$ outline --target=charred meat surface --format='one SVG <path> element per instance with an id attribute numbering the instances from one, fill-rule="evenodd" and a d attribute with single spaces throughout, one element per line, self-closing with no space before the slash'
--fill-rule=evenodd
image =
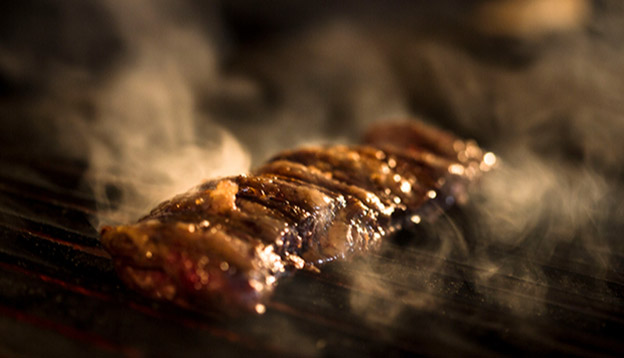
<path id="1" fill-rule="evenodd" d="M 418 122 L 381 123 L 370 129 L 362 145 L 305 148 L 281 153 L 249 174 L 208 181 L 183 194 L 162 203 L 134 225 L 102 228 L 102 243 L 111 254 L 121 278 L 131 287 L 153 298 L 168 300 L 192 309 L 236 311 L 245 310 L 264 312 L 263 303 L 274 289 L 279 278 L 291 271 L 301 269 L 317 270 L 318 266 L 333 260 L 347 258 L 378 247 L 382 239 L 409 223 L 432 218 L 444 208 L 466 199 L 468 185 L 484 171 L 491 170 L 495 157 L 490 153 L 485 154 L 474 142 L 461 140 L 450 134 Z"/>

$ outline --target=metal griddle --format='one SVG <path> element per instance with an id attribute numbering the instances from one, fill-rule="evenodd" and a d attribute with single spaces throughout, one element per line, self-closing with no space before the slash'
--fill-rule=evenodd
<path id="1" fill-rule="evenodd" d="M 583 265 L 569 260 L 578 249 L 572 244 L 561 248 L 566 254 L 554 253 L 552 260 L 539 264 L 548 277 L 547 283 L 537 287 L 547 293 L 541 298 L 517 291 L 517 299 L 531 306 L 538 299 L 544 310 L 520 315 L 488 299 L 482 292 L 504 293 L 505 287 L 475 287 L 468 274 L 480 269 L 449 258 L 438 257 L 433 243 L 414 230 L 386 243 L 382 251 L 371 255 L 366 263 L 371 267 L 392 268 L 393 274 L 370 271 L 364 272 L 389 291 L 355 285 L 352 279 L 362 261 L 330 264 L 319 274 L 300 272 L 280 283 L 265 315 L 228 318 L 216 314 L 202 315 L 165 304 L 150 301 L 124 288 L 115 274 L 109 256 L 100 246 L 97 233 L 90 223 L 96 207 L 91 192 L 79 182 L 84 169 L 83 163 L 57 159 L 32 161 L 18 158 L 4 158 L 0 167 L 0 356 L 15 357 L 47 356 L 53 357 L 240 356 L 407 356 L 420 354 L 490 356 L 540 353 L 591 356 L 621 355 L 624 351 L 624 259 L 615 255 L 610 271 L 599 277 L 589 275 Z M 371 303 L 370 309 L 379 308 L 379 314 L 356 312 L 350 302 L 353 293 Z M 512 260 L 536 261 L 521 250 L 501 251 Z M 456 208 L 448 214 L 459 224 L 470 214 Z M 412 284 L 421 272 L 429 272 L 427 287 Z M 436 302 L 435 308 L 425 308 L 408 298 L 415 295 L 426 302 Z M 384 317 L 387 307 L 399 307 L 401 313 L 390 319 Z M 498 279 L 502 282 L 522 279 L 509 275 Z M 524 282 L 528 293 L 537 283 Z"/>

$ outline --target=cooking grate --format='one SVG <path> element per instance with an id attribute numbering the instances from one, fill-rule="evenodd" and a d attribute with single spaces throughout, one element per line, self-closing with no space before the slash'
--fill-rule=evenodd
<path id="1" fill-rule="evenodd" d="M 371 255 L 369 260 L 326 266 L 321 274 L 299 272 L 281 283 L 265 315 L 225 319 L 217 315 L 203 316 L 164 304 L 149 301 L 124 288 L 116 276 L 108 255 L 99 245 L 97 233 L 90 223 L 95 211 L 95 203 L 89 190 L 79 183 L 84 167 L 81 163 L 58 160 L 32 162 L 5 159 L 0 162 L 0 337 L 0 356 L 90 356 L 94 357 L 193 356 L 217 355 L 238 356 L 257 354 L 264 356 L 358 356 L 375 355 L 398 356 L 426 354 L 497 356 L 502 353 L 554 352 L 573 355 L 616 355 L 624 352 L 621 334 L 624 330 L 624 258 L 613 253 L 610 268 L 598 276 L 582 262 L 570 259 L 582 255 L 581 248 L 570 244 L 561 247 L 547 260 L 541 261 L 519 248 L 491 247 L 491 254 L 538 265 L 546 276 L 544 281 L 536 282 L 518 276 L 495 273 L 497 285 L 488 286 L 471 280 L 475 275 L 488 274 L 484 268 L 437 254 L 433 242 L 414 239 L 419 233 L 412 232 L 384 245 L 382 252 Z M 505 294 L 528 307 L 543 307 L 518 314 L 490 298 Z M 455 209 L 451 214 L 453 221 L 461 224 L 467 214 Z M 362 310 L 355 307 L 362 302 L 367 303 Z"/>

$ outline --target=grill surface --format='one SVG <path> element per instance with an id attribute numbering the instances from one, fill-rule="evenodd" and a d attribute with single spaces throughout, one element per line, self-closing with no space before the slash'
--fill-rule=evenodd
<path id="1" fill-rule="evenodd" d="M 572 244 L 559 248 L 547 262 L 541 262 L 519 249 L 494 248 L 492 255 L 506 255 L 507 259 L 537 264 L 547 276 L 546 281 L 523 280 L 522 276 L 494 274 L 499 285 L 488 288 L 469 279 L 485 269 L 436 254 L 435 240 L 424 238 L 423 232 L 411 232 L 385 244 L 381 253 L 372 255 L 366 262 L 367 271 L 358 272 L 364 260 L 327 265 L 319 275 L 301 272 L 281 283 L 265 315 L 227 319 L 217 316 L 203 316 L 163 304 L 148 301 L 124 288 L 114 273 L 109 257 L 99 244 L 97 234 L 90 224 L 96 206 L 90 192 L 80 185 L 82 164 L 63 160 L 34 162 L 3 159 L 0 166 L 0 356 L 125 356 L 130 357 L 224 355 L 301 356 L 378 355 L 397 356 L 427 354 L 496 356 L 502 353 L 553 352 L 574 355 L 615 355 L 624 352 L 621 334 L 624 330 L 624 260 L 614 254 L 610 270 L 596 278 L 582 262 L 569 259 L 583 256 L 583 252 Z M 541 306 L 541 310 L 527 310 L 522 314 L 490 299 L 501 294 L 508 295 L 527 307 Z M 469 214 L 457 209 L 448 214 L 459 227 Z M 354 308 L 353 297 L 369 304 L 363 313 Z M 376 284 L 359 285 L 355 276 Z M 448 217 L 434 225 L 448 225 Z M 505 288 L 522 286 L 522 290 L 511 291 Z"/>

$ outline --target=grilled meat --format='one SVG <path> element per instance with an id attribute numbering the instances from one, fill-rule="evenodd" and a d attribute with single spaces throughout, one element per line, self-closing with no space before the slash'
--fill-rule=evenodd
<path id="1" fill-rule="evenodd" d="M 111 254 L 121 278 L 130 286 L 154 298 L 168 300 L 193 309 L 234 311 L 247 310 L 264 311 L 263 303 L 276 286 L 278 279 L 294 269 L 316 269 L 321 265 L 332 260 L 346 258 L 378 247 L 382 239 L 409 223 L 432 218 L 445 207 L 466 200 L 467 184 L 493 165 L 493 155 L 483 153 L 475 143 L 458 139 L 450 134 L 417 122 L 401 122 L 374 126 L 366 135 L 363 145 L 316 147 L 283 152 L 249 174 L 212 180 L 161 204 L 134 225 L 102 228 L 102 243 Z"/>

